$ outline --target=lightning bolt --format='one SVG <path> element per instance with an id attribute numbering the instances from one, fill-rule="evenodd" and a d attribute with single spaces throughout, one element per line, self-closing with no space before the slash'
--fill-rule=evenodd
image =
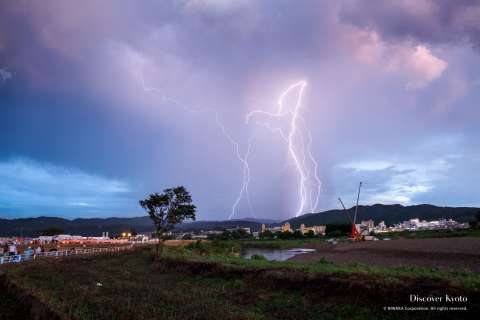
<path id="1" fill-rule="evenodd" d="M 243 158 L 240 153 L 240 148 L 239 143 L 234 140 L 227 132 L 224 125 L 220 122 L 217 113 L 215 118 L 217 125 L 220 127 L 223 134 L 232 145 L 234 148 L 236 156 L 243 165 L 243 175 L 242 186 L 236 200 L 232 206 L 231 214 L 229 215 L 228 220 L 232 219 L 235 214 L 237 206 L 245 195 L 250 211 L 253 215 L 253 211 L 249 195 L 248 188 L 250 180 L 250 169 L 248 161 L 248 156 L 249 158 L 252 143 L 252 139 L 249 139 L 248 144 L 247 150 Z"/>
<path id="2" fill-rule="evenodd" d="M 315 180 L 316 188 L 312 188 L 310 197 L 311 203 L 310 211 L 313 212 L 317 209 L 321 190 L 322 183 L 318 176 L 318 164 L 313 155 L 311 151 L 311 145 L 313 140 L 312 137 L 311 132 L 312 131 L 308 130 L 309 141 L 307 146 L 307 150 L 308 156 L 313 165 L 313 179 Z"/>
<path id="3" fill-rule="evenodd" d="M 277 102 L 278 107 L 275 113 L 259 110 L 252 111 L 246 115 L 246 122 L 248 125 L 254 116 L 263 116 L 269 119 L 278 119 L 276 120 L 288 119 L 288 129 L 286 133 L 284 129 L 272 126 L 269 121 L 256 121 L 256 124 L 263 126 L 272 131 L 279 134 L 286 144 L 289 157 L 292 161 L 298 175 L 299 180 L 298 185 L 298 208 L 295 216 L 303 214 L 307 205 L 307 200 L 310 199 L 310 211 L 313 212 L 318 205 L 321 183 L 317 172 L 318 164 L 315 160 L 311 151 L 312 138 L 309 130 L 299 128 L 299 123 L 304 122 L 300 114 L 303 104 L 303 99 L 304 91 L 307 85 L 306 81 L 302 80 L 289 86 L 286 90 L 281 93 Z M 286 110 L 284 101 L 293 91 L 297 91 L 295 102 L 292 110 Z M 312 163 L 313 173 L 308 169 L 307 158 Z M 305 144 L 305 132 L 308 132 L 308 143 Z"/>
<path id="4" fill-rule="evenodd" d="M 254 122 L 279 135 L 286 144 L 288 158 L 292 160 L 295 169 L 298 175 L 298 207 L 295 217 L 304 213 L 308 204 L 310 212 L 314 212 L 318 206 L 321 187 L 321 182 L 318 176 L 318 165 L 312 153 L 311 148 L 313 141 L 311 131 L 305 128 L 305 122 L 301 114 L 303 106 L 303 98 L 305 89 L 307 85 L 306 81 L 300 81 L 289 86 L 286 90 L 282 92 L 277 101 L 277 109 L 274 113 L 261 110 L 254 110 L 247 114 L 245 120 L 248 125 L 254 116 L 264 116 L 271 120 L 272 118 L 280 121 L 288 119 L 288 128 L 287 130 L 273 126 L 269 121 L 256 121 Z M 174 104 L 192 113 L 201 113 L 208 112 L 214 115 L 216 124 L 220 129 L 221 133 L 232 146 L 236 157 L 242 165 L 243 169 L 243 176 L 240 190 L 232 206 L 228 219 L 232 219 L 235 215 L 239 204 L 245 197 L 251 214 L 255 217 L 251 202 L 248 188 L 251 179 L 250 168 L 248 160 L 251 150 L 252 140 L 250 137 L 245 154 L 242 155 L 240 151 L 240 145 L 227 131 L 216 110 L 212 108 L 194 108 L 187 106 L 167 96 L 164 91 L 146 85 L 143 77 L 141 77 L 143 89 L 148 92 L 155 92 L 160 94 L 162 101 Z M 297 93 L 293 108 L 286 108 L 284 100 L 296 91 Z"/>
<path id="5" fill-rule="evenodd" d="M 227 131 L 224 125 L 221 121 L 218 112 L 212 108 L 193 108 L 169 97 L 164 91 L 147 85 L 142 75 L 140 74 L 143 90 L 147 92 L 153 92 L 159 94 L 162 102 L 174 104 L 189 112 L 196 113 L 213 113 L 216 125 L 219 127 L 222 134 L 233 147 L 235 156 L 239 160 L 243 167 L 243 174 L 241 187 L 236 199 L 232 205 L 231 212 L 229 215 L 228 219 L 232 219 L 236 212 L 238 205 L 245 196 L 249 209 L 249 210 L 253 217 L 256 217 L 251 203 L 248 188 L 251 177 L 250 172 L 250 167 L 248 161 L 248 156 L 249 158 L 252 142 L 251 137 L 248 142 L 247 149 L 244 155 L 241 154 L 240 149 L 240 145 Z"/>

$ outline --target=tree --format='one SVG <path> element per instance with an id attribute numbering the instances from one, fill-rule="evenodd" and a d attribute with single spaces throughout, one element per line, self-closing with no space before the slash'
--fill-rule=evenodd
<path id="1" fill-rule="evenodd" d="M 260 233 L 260 238 L 265 239 L 269 239 L 273 238 L 274 235 L 273 234 L 270 230 L 265 230 L 265 231 Z"/>
<path id="2" fill-rule="evenodd" d="M 314 238 L 315 236 L 315 234 L 313 230 L 310 230 L 304 235 L 308 238 Z"/>
<path id="3" fill-rule="evenodd" d="M 474 219 L 470 221 L 469 222 L 470 227 L 476 229 L 474 228 L 479 228 L 480 226 L 480 211 L 476 211 L 478 212 L 474 215 Z"/>
<path id="4" fill-rule="evenodd" d="M 169 233 L 176 225 L 188 219 L 195 220 L 196 206 L 192 204 L 192 199 L 190 194 L 183 185 L 177 187 L 165 189 L 162 194 L 156 193 L 151 194 L 148 198 L 139 201 L 140 206 L 145 209 L 154 223 L 156 228 L 155 233 L 159 240 L 156 249 L 156 255 L 158 258 L 160 244 L 165 240 Z"/>
<path id="5" fill-rule="evenodd" d="M 232 232 L 228 231 L 229 230 L 225 230 L 221 233 L 223 234 L 220 234 L 219 239 L 224 240 L 230 240 L 232 237 Z"/>
<path id="6" fill-rule="evenodd" d="M 304 238 L 304 237 L 303 233 L 299 230 L 295 230 L 292 236 L 292 237 L 297 239 Z"/>
<path id="7" fill-rule="evenodd" d="M 40 235 L 43 236 L 53 236 L 65 233 L 63 229 L 56 227 L 51 227 L 46 229 L 45 229 L 40 232 Z"/>
<path id="8" fill-rule="evenodd" d="M 326 232 L 327 236 L 331 237 L 335 237 L 346 236 L 350 235 L 352 228 L 352 226 L 348 224 L 327 224 L 326 227 Z"/>
<path id="9" fill-rule="evenodd" d="M 239 228 L 240 229 L 233 230 L 232 234 L 232 238 L 235 239 L 243 239 L 250 238 L 251 236 L 245 229 Z"/>
<path id="10" fill-rule="evenodd" d="M 279 231 L 275 233 L 275 235 L 277 238 L 285 240 L 293 238 L 293 233 L 288 231 L 284 231 L 284 232 Z"/>

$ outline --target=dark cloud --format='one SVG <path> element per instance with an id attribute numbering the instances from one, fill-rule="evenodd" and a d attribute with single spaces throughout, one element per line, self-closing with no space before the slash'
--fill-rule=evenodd
<path id="1" fill-rule="evenodd" d="M 478 54 L 472 54 L 469 45 L 478 43 L 478 4 L 473 2 L 367 1 L 363 2 L 182 0 L 175 1 L 83 1 L 81 5 L 74 1 L 11 2 L 0 9 L 0 67 L 15 75 L 0 90 L 0 164 L 18 156 L 31 159 L 32 163 L 47 163 L 110 181 L 125 181 L 137 198 L 172 185 L 185 184 L 192 192 L 202 218 L 223 219 L 228 215 L 241 187 L 243 168 L 225 132 L 238 142 L 240 153 L 244 153 L 252 138 L 250 195 L 255 214 L 265 217 L 289 217 L 297 209 L 298 179 L 282 138 L 264 128 L 245 123 L 245 114 L 254 109 L 273 111 L 280 93 L 292 83 L 302 79 L 307 80 L 303 124 L 312 130 L 312 151 L 319 164 L 318 170 L 323 182 L 320 208 L 336 206 L 336 196 L 351 191 L 341 186 L 352 185 L 353 195 L 357 179 L 380 181 L 377 192 L 388 195 L 390 178 L 405 176 L 391 195 L 414 194 L 422 184 L 413 176 L 416 168 L 401 166 L 402 162 L 427 164 L 442 157 L 443 150 L 465 153 L 441 142 L 441 138 L 463 132 L 466 149 L 473 150 L 479 135 L 476 123 L 479 97 L 473 88 L 478 72 Z M 396 165 L 382 171 L 337 170 L 337 165 L 359 159 L 389 161 Z M 417 148 L 418 159 L 409 159 L 412 148 L 430 139 L 440 142 L 434 157 Z M 244 198 L 239 204 L 238 216 L 252 215 Z M 113 207 L 105 201 L 98 205 L 109 213 Z M 139 207 L 134 213 L 126 209 L 118 214 L 142 214 Z M 82 211 L 68 207 L 69 213 L 82 215 Z M 225 128 L 224 133 L 215 121 L 216 115 Z M 435 174 L 425 169 L 424 175 Z"/>
<path id="2" fill-rule="evenodd" d="M 440 0 L 385 1 L 379 0 L 371 1 L 347 1 L 343 3 L 340 13 L 342 21 L 353 24 L 362 28 L 368 28 L 378 31 L 385 39 L 393 41 L 402 40 L 434 44 L 453 43 L 459 44 L 464 43 L 469 43 L 478 49 L 480 45 L 480 2 L 476 1 L 462 0 L 458 1 Z"/>

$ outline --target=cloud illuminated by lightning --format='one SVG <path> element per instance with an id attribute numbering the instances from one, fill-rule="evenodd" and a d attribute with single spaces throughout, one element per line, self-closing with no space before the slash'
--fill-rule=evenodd
<path id="1" fill-rule="evenodd" d="M 273 113 L 261 110 L 254 110 L 246 115 L 246 124 L 250 122 L 252 117 L 264 116 L 267 120 L 262 121 L 258 120 L 254 122 L 279 135 L 286 144 L 288 155 L 298 175 L 298 208 L 295 216 L 303 214 L 308 210 L 313 213 L 318 207 L 321 185 L 317 170 L 318 165 L 311 151 L 312 141 L 311 131 L 307 129 L 301 113 L 303 106 L 303 98 L 305 89 L 307 85 L 306 81 L 300 81 L 289 86 L 286 90 L 282 92 L 277 102 L 277 110 Z M 235 215 L 239 204 L 242 199 L 246 199 L 250 212 L 254 216 L 248 189 L 251 177 L 248 159 L 251 150 L 252 140 L 250 138 L 244 156 L 240 151 L 240 144 L 232 138 L 221 121 L 217 111 L 212 108 L 194 108 L 183 104 L 169 97 L 161 90 L 146 85 L 142 76 L 142 84 L 145 91 L 160 93 L 162 101 L 174 104 L 190 112 L 199 113 L 209 112 L 214 115 L 216 124 L 220 129 L 222 134 L 234 148 L 234 154 L 243 165 L 243 175 L 241 187 L 236 199 L 233 204 L 228 219 L 232 219 Z M 273 119 L 288 122 L 288 129 L 276 127 L 271 123 Z M 295 97 L 293 106 L 287 106 L 285 100 L 291 96 Z"/>
<path id="2" fill-rule="evenodd" d="M 249 139 L 247 149 L 243 157 L 240 151 L 240 144 L 232 138 L 232 137 L 227 131 L 224 125 L 221 121 L 217 111 L 212 108 L 193 108 L 167 96 L 165 92 L 159 89 L 147 85 L 142 76 L 140 74 L 143 90 L 149 92 L 154 92 L 160 94 L 162 102 L 171 103 L 180 107 L 189 112 L 196 113 L 209 113 L 214 115 L 216 125 L 220 128 L 222 134 L 234 148 L 234 154 L 241 163 L 243 167 L 243 174 L 241 187 L 236 199 L 233 204 L 228 219 L 231 219 L 235 216 L 237 208 L 242 199 L 245 197 L 251 214 L 255 218 L 255 214 L 252 207 L 249 194 L 248 188 L 251 176 L 250 175 L 250 167 L 248 162 L 248 158 L 250 154 L 252 139 Z"/>
<path id="3" fill-rule="evenodd" d="M 277 102 L 278 107 L 275 113 L 259 110 L 254 110 L 247 114 L 246 119 L 247 125 L 253 117 L 263 117 L 267 119 L 262 121 L 257 120 L 255 123 L 261 125 L 274 132 L 278 133 L 285 142 L 287 147 L 289 158 L 291 159 L 299 177 L 298 192 L 298 208 L 296 214 L 298 216 L 305 213 L 307 202 L 310 203 L 309 211 L 313 213 L 318 205 L 320 193 L 321 183 L 318 177 L 317 169 L 318 165 L 313 156 L 311 150 L 312 139 L 310 131 L 299 126 L 304 122 L 301 115 L 301 111 L 303 104 L 303 97 L 305 88 L 307 85 L 306 81 L 300 81 L 289 86 L 280 96 Z M 278 120 L 288 120 L 288 131 L 282 128 L 274 127 L 271 123 L 273 119 Z M 296 91 L 293 107 L 287 108 L 285 105 L 285 99 L 289 96 Z M 308 143 L 304 142 L 307 140 L 306 135 L 308 135 Z M 307 161 L 311 162 L 311 166 L 308 165 Z"/>

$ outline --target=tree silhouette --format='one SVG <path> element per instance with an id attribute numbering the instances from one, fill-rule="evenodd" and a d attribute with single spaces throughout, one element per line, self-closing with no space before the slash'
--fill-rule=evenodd
<path id="1" fill-rule="evenodd" d="M 45 229 L 41 231 L 40 230 L 40 235 L 43 236 L 53 236 L 65 233 L 63 229 L 56 227 L 52 227 Z"/>
<path id="2" fill-rule="evenodd" d="M 196 206 L 192 204 L 192 199 L 190 194 L 183 185 L 178 187 L 165 189 L 162 194 L 156 193 L 151 194 L 147 199 L 141 200 L 139 202 L 140 206 L 147 211 L 150 217 L 154 223 L 156 228 L 156 236 L 158 237 L 159 241 L 157 245 L 156 256 L 158 257 L 160 243 L 163 251 L 163 244 L 168 232 L 172 230 L 176 225 L 188 219 L 195 220 Z"/>

